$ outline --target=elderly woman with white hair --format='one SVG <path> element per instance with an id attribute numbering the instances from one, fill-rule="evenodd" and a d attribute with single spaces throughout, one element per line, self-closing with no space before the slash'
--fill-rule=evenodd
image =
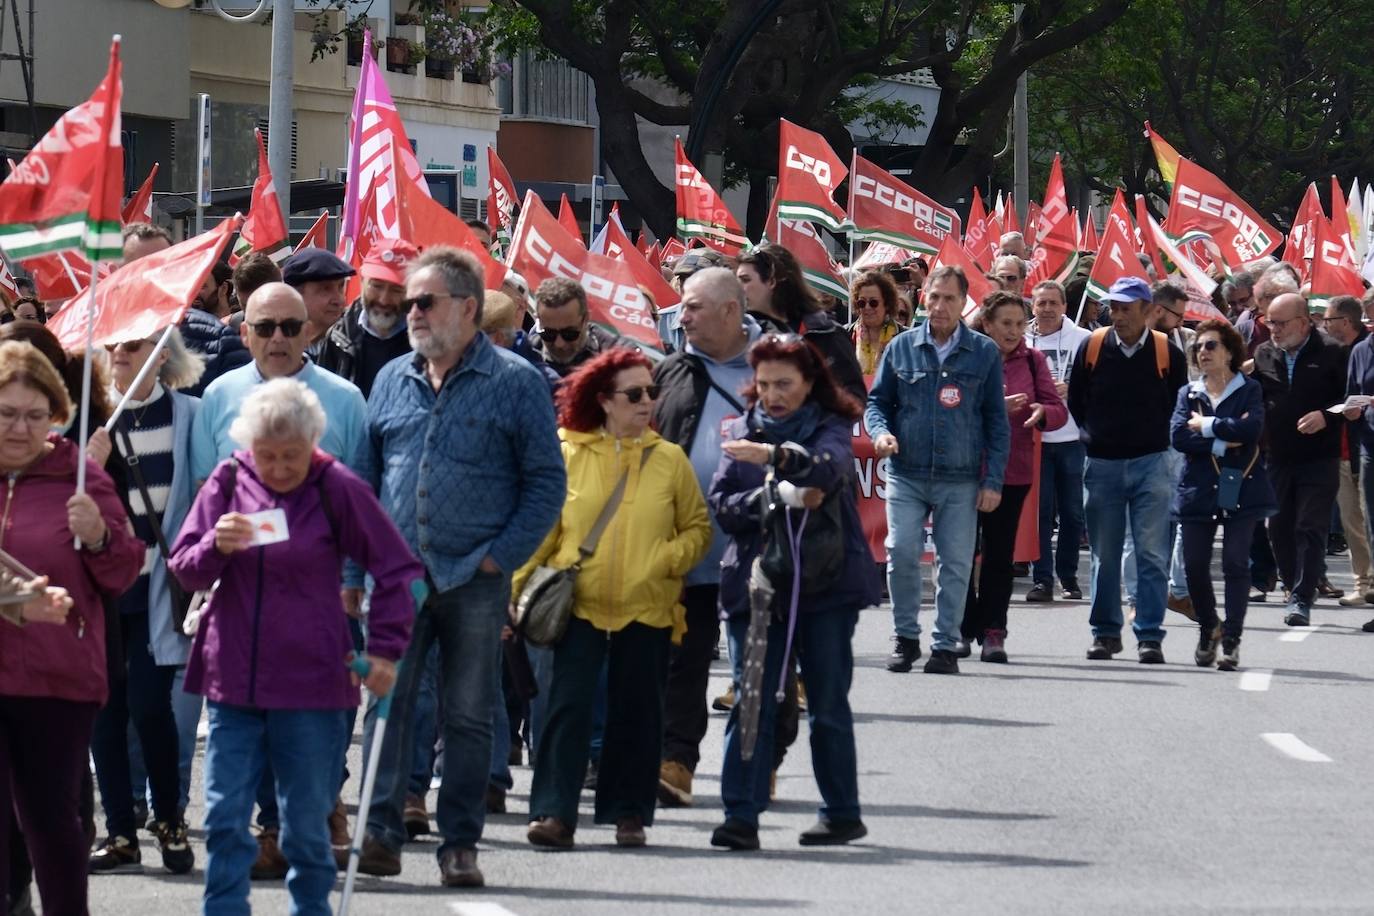
<path id="1" fill-rule="evenodd" d="M 367 484 L 317 447 L 326 422 L 318 397 L 301 382 L 279 378 L 259 386 L 244 401 L 230 434 L 242 448 L 217 466 L 203 486 L 177 538 L 169 567 L 185 589 L 214 589 L 199 619 L 187 669 L 186 689 L 207 698 L 209 726 L 205 765 L 207 862 L 204 913 L 247 912 L 251 868 L 259 849 L 248 828 L 260 775 L 269 760 L 275 776 L 282 823 L 281 848 L 291 867 L 286 880 L 294 914 L 327 914 L 336 871 L 326 820 L 335 803 L 348 736 L 345 711 L 359 703 L 358 683 L 345 665 L 354 648 L 338 587 L 344 559 L 356 561 L 375 580 L 368 619 L 368 690 L 383 697 L 395 681 L 395 664 L 408 644 L 414 609 L 413 591 L 425 573 Z"/>
<path id="2" fill-rule="evenodd" d="M 124 670 L 111 673 L 109 700 L 96 718 L 91 748 L 107 823 L 107 838 L 90 857 L 92 874 L 141 871 L 135 792 L 141 797 L 143 776 L 133 779 L 128 736 L 131 722 L 138 739 L 139 760 L 151 792 L 152 832 L 158 840 L 164 868 L 177 875 L 191 870 L 194 860 L 184 819 L 200 702 L 174 689 L 187 658 L 190 641 L 180 632 L 189 597 L 167 573 L 168 545 L 175 538 L 196 494 L 189 461 L 192 424 L 200 401 L 176 390 L 196 385 L 204 369 L 204 360 L 187 349 L 175 328 L 144 379 L 137 378 L 154 353 L 160 334 L 107 347 L 112 379 L 111 402 L 130 396 L 114 426 L 112 442 L 102 428 L 92 438 L 123 469 L 121 498 L 145 553 L 135 585 L 117 599 Z"/>

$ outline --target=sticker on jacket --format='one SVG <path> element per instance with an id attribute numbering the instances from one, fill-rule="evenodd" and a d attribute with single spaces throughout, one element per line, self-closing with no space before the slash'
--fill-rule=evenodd
<path id="1" fill-rule="evenodd" d="M 960 406 L 962 399 L 961 389 L 956 384 L 947 384 L 940 389 L 938 397 L 941 406 L 952 409 Z"/>

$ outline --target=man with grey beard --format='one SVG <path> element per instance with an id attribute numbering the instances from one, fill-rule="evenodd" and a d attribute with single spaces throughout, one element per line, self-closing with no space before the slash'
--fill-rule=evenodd
<path id="1" fill-rule="evenodd" d="M 318 359 L 318 365 L 356 384 L 365 397 L 369 396 L 373 382 L 381 368 L 393 359 L 411 352 L 405 318 L 401 306 L 405 291 L 404 282 L 406 266 L 420 254 L 411 243 L 397 239 L 381 239 L 366 256 L 361 267 L 362 287 L 361 297 L 351 305 L 325 335 Z"/>

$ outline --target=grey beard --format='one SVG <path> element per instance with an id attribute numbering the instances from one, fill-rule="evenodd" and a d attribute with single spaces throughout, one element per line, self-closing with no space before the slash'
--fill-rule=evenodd
<path id="1" fill-rule="evenodd" d="M 395 328 L 400 321 L 401 316 L 398 312 L 376 308 L 367 308 L 367 318 L 369 327 L 379 335 L 387 335 Z"/>

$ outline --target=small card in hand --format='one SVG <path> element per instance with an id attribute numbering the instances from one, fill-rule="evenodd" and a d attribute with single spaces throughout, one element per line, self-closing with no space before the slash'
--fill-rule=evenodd
<path id="1" fill-rule="evenodd" d="M 268 545 L 284 541 L 290 537 L 284 510 L 278 508 L 253 513 L 246 515 L 253 527 L 253 538 L 250 543 L 253 546 L 259 546 Z"/>

